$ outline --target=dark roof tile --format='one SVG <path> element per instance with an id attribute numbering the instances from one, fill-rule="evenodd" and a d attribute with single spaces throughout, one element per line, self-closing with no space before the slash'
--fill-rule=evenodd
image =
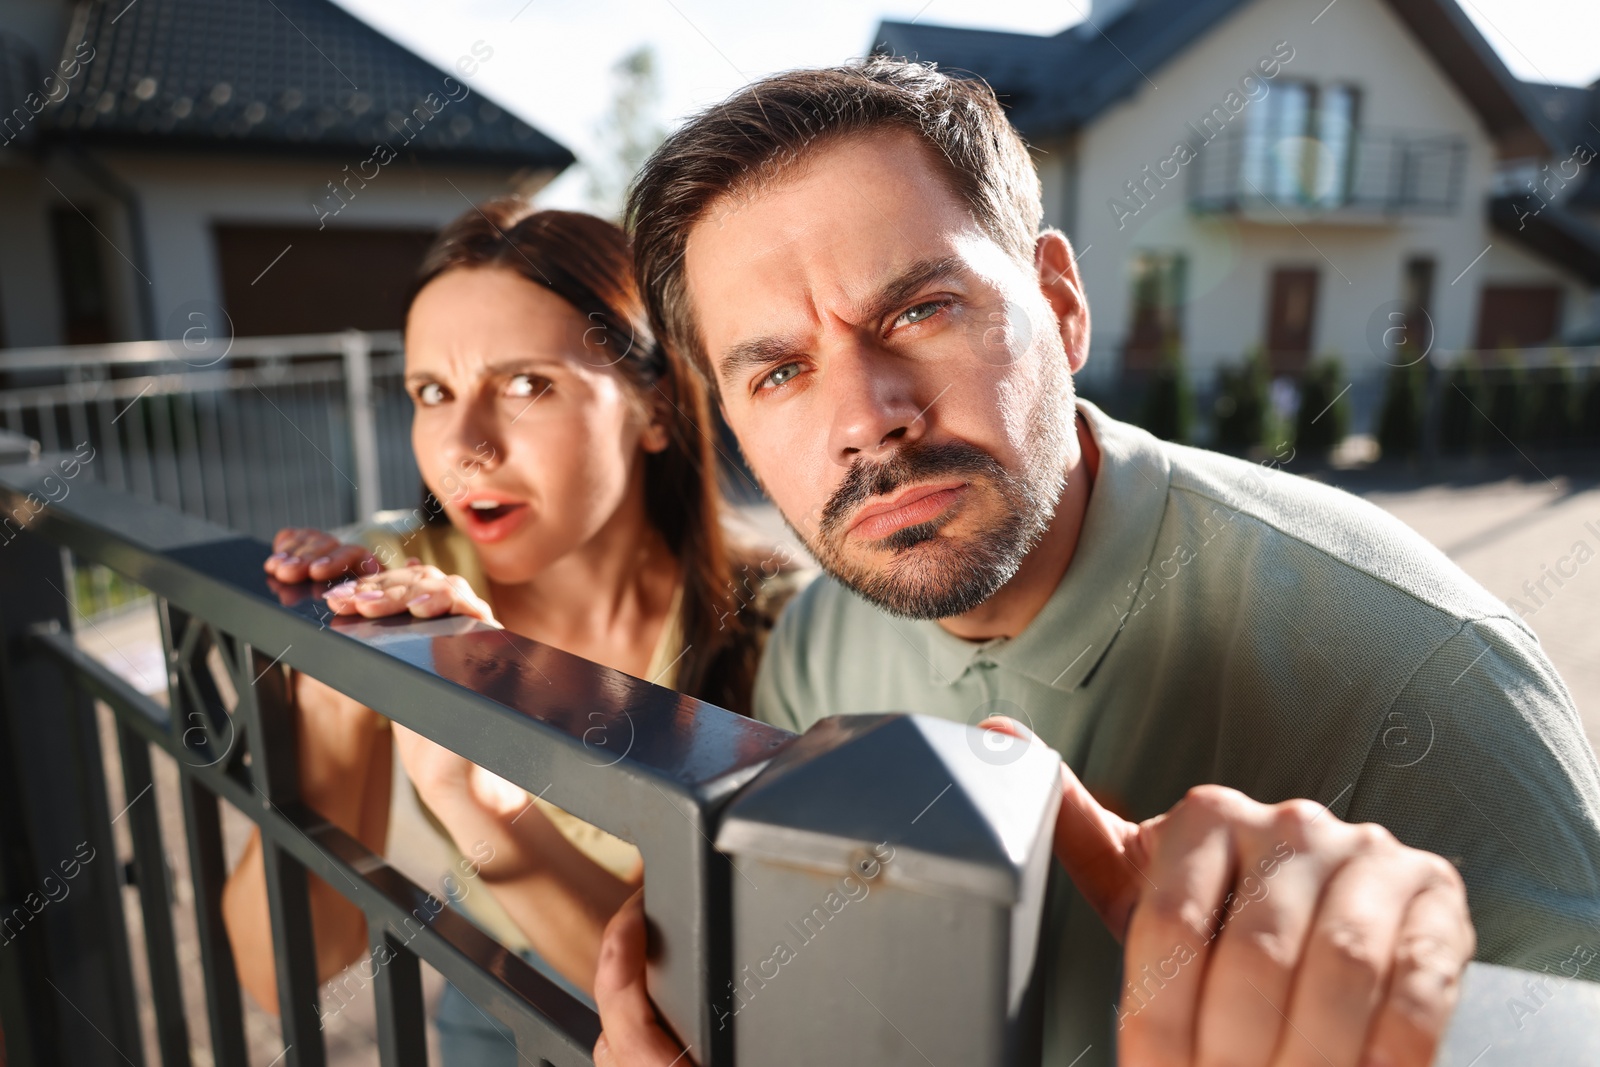
<path id="1" fill-rule="evenodd" d="M 326 0 L 80 0 L 61 55 L 70 57 L 85 40 L 95 50 L 72 94 L 39 117 L 45 136 L 194 148 L 228 147 L 370 152 L 380 141 L 402 154 L 455 161 L 561 168 L 573 161 L 572 152 L 487 99 L 454 71 L 443 71 Z"/>

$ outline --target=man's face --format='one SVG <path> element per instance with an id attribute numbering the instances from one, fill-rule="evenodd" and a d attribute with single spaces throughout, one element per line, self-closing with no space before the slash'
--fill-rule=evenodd
<path id="1" fill-rule="evenodd" d="M 914 135 L 896 132 L 846 140 L 819 149 L 777 186 L 717 201 L 689 235 L 684 268 L 688 293 L 721 395 L 723 412 L 757 475 L 789 523 L 831 574 L 887 611 L 916 618 L 947 618 L 973 610 L 1010 579 L 1053 515 L 1067 468 L 1077 455 L 1070 374 L 1087 350 L 1087 319 L 1069 254 L 1059 236 L 1043 239 L 1037 263 L 1020 263 L 982 230 Z"/>

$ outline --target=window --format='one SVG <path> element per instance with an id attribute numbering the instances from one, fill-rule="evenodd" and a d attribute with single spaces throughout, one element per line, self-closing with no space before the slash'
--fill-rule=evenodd
<path id="1" fill-rule="evenodd" d="M 97 226 L 90 218 L 69 206 L 60 206 L 51 209 L 50 220 L 60 291 L 65 343 L 72 345 L 106 343 L 112 339 L 106 277 Z"/>
<path id="2" fill-rule="evenodd" d="M 1130 329 L 1123 356 L 1124 371 L 1147 371 L 1160 367 L 1164 355 L 1177 353 L 1181 348 L 1181 316 L 1184 300 L 1186 267 L 1185 256 L 1179 252 L 1139 252 L 1133 258 L 1132 279 L 1132 311 Z"/>
<path id="3" fill-rule="evenodd" d="M 1242 195 L 1260 197 L 1276 203 L 1323 207 L 1337 207 L 1349 201 L 1359 120 L 1359 89 L 1346 85 L 1319 86 L 1303 81 L 1283 81 L 1274 85 L 1248 116 L 1241 167 Z"/>

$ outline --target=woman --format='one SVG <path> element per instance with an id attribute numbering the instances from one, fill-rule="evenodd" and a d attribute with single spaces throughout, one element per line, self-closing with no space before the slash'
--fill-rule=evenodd
<path id="1" fill-rule="evenodd" d="M 282 583 L 362 574 L 327 593 L 329 607 L 348 615 L 467 613 L 599 663 L 742 712 L 747 710 L 760 646 L 796 574 L 778 555 L 732 545 L 723 530 L 706 391 L 687 364 L 654 345 L 634 283 L 627 237 L 613 224 L 579 213 L 534 210 L 520 200 L 503 198 L 466 213 L 442 233 L 425 259 L 406 314 L 406 386 L 414 401 L 413 446 L 427 492 L 424 507 L 404 519 L 367 529 L 350 545 L 318 531 L 282 530 L 265 568 Z M 307 803 L 376 852 L 383 852 L 390 820 L 392 744 L 431 820 L 465 854 L 455 880 L 471 892 L 459 905 L 510 947 L 530 950 L 585 995 L 592 987 L 602 929 L 642 878 L 636 850 L 312 680 L 296 676 L 302 794 Z M 271 1011 L 277 1003 L 260 840 L 254 836 L 224 890 L 224 913 L 244 986 Z M 313 877 L 312 905 L 320 981 L 337 973 L 368 949 L 361 912 Z M 506 1034 L 450 989 L 438 1019 L 448 1062 L 515 1062 Z"/>

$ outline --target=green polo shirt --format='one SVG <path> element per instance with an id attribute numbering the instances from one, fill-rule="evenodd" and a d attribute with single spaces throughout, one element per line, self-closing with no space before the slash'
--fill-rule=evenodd
<path id="1" fill-rule="evenodd" d="M 1027 722 L 1103 800 L 1136 821 L 1166 811 L 1197 783 L 1221 783 L 1265 802 L 1312 797 L 1349 822 L 1381 822 L 1406 843 L 1450 858 L 1465 877 L 1482 960 L 1570 974 L 1575 945 L 1588 947 L 1586 977 L 1600 974 L 1600 774 L 1569 694 L 1530 630 L 1507 608 L 1407 526 L 1354 496 L 1273 468 L 1160 441 L 1080 401 L 1078 408 L 1102 453 L 1075 556 L 1043 610 L 1019 635 L 977 643 L 956 638 L 932 622 L 891 618 L 829 579 L 817 580 L 787 608 L 768 644 L 754 696 L 757 717 L 799 732 L 828 715 L 903 710 L 969 722 L 1000 712 Z M 1043 938 L 1046 1065 L 1112 1064 L 1121 979 L 1121 949 L 1065 877 L 1056 877 Z"/>

